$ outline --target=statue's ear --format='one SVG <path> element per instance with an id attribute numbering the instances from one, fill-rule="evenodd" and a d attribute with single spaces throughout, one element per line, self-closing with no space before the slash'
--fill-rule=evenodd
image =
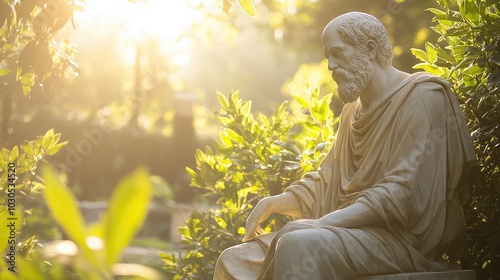
<path id="1" fill-rule="evenodd" d="M 378 51 L 377 45 L 372 39 L 368 40 L 366 47 L 366 52 L 370 59 L 375 59 L 376 56 Z"/>

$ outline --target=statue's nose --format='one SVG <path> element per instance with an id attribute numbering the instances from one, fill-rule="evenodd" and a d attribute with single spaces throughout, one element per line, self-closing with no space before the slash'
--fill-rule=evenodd
<path id="1" fill-rule="evenodd" d="M 338 65 L 330 56 L 328 59 L 328 68 L 331 72 L 332 71 L 338 67 Z"/>

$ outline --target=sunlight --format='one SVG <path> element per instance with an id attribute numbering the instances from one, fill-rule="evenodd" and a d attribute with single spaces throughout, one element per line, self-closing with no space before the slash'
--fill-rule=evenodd
<path id="1" fill-rule="evenodd" d="M 186 64 L 190 58 L 188 53 L 192 45 L 182 38 L 183 32 L 189 29 L 192 25 L 203 21 L 206 8 L 211 9 L 215 8 L 216 0 L 164 1 L 166 0 L 149 0 L 146 2 L 131 3 L 126 0 L 86 0 L 87 5 L 84 7 L 85 12 L 79 13 L 75 13 L 75 21 L 77 25 L 89 25 L 98 26 L 94 32 L 104 32 L 114 28 L 114 32 L 118 32 L 119 37 L 127 44 L 132 45 L 140 44 L 150 38 L 156 39 L 160 45 L 163 53 L 174 56 L 173 63 L 179 65 Z M 124 55 L 125 64 L 133 64 L 135 60 L 135 52 L 133 48 L 126 48 Z M 192 8 L 199 5 L 204 5 L 205 9 L 198 9 Z"/>
<path id="2" fill-rule="evenodd" d="M 140 2 L 134 4 L 124 0 L 88 0 L 85 8 L 85 12 L 75 14 L 76 20 L 85 22 L 88 21 L 97 21 L 102 24 L 110 26 L 121 26 L 130 40 L 139 40 L 142 35 L 147 34 L 162 39 L 174 40 L 180 36 L 182 32 L 188 28 L 194 23 L 202 19 L 202 13 L 190 7 L 185 1 L 174 1 L 150 0 L 146 3 Z"/>

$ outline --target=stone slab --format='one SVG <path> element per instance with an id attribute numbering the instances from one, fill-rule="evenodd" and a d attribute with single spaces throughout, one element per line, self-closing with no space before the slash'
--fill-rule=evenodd
<path id="1" fill-rule="evenodd" d="M 354 280 L 476 280 L 476 272 L 473 270 L 459 270 L 455 271 L 433 272 L 423 272 L 405 273 L 385 275 L 381 275 L 365 277 L 357 278 Z"/>

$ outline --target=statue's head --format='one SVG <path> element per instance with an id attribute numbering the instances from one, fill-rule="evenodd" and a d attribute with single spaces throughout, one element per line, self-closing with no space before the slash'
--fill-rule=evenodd
<path id="1" fill-rule="evenodd" d="M 375 62 L 382 69 L 387 69 L 392 66 L 392 47 L 388 39 L 387 31 L 380 21 L 368 14 L 359 12 L 351 12 L 342 15 L 332 20 L 324 29 L 322 39 L 325 57 L 329 60 L 329 68 L 332 72 L 332 76 L 338 84 L 338 88 L 339 98 L 344 102 L 351 102 L 356 100 L 364 89 L 372 77 Z"/>

